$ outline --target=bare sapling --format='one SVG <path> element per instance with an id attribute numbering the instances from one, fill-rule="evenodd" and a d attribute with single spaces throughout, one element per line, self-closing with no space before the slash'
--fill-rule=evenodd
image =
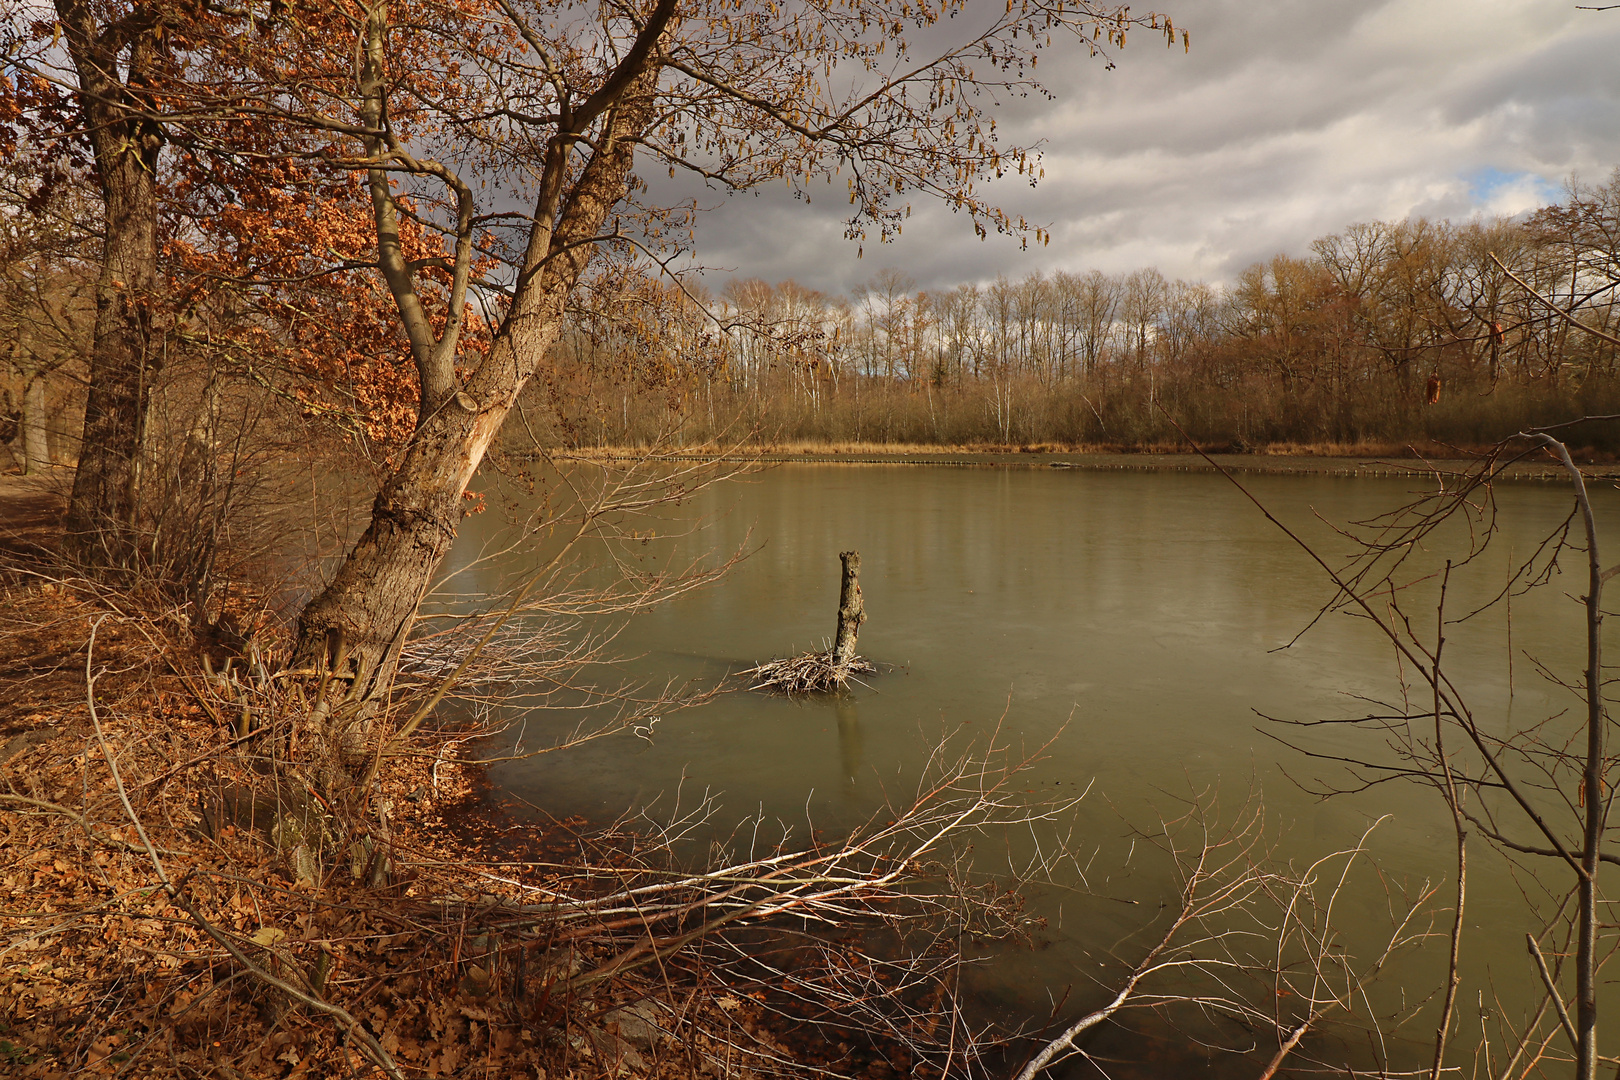
<path id="1" fill-rule="evenodd" d="M 1529 953 L 1521 985 L 1542 988 L 1541 1005 L 1516 1028 L 1499 1008 L 1495 1036 L 1481 1027 L 1479 1052 L 1499 1040 L 1515 1064 L 1503 1076 L 1564 1058 L 1580 1080 L 1597 1076 L 1599 991 L 1603 961 L 1614 951 L 1613 922 L 1605 922 L 1600 866 L 1618 859 L 1605 849 L 1616 765 L 1607 755 L 1601 643 L 1603 585 L 1619 568 L 1603 569 L 1592 497 L 1567 444 L 1555 436 L 1567 424 L 1526 430 L 1499 444 L 1469 468 L 1455 471 L 1432 467 L 1436 490 L 1394 511 L 1337 529 L 1358 547 L 1346 566 L 1332 566 L 1312 545 L 1266 510 L 1231 474 L 1215 465 L 1325 572 L 1335 591 L 1318 616 L 1341 610 L 1372 625 L 1393 647 L 1404 678 L 1415 674 L 1424 693 L 1419 699 L 1404 686 L 1394 701 L 1371 701 L 1372 709 L 1358 720 L 1286 720 L 1296 728 L 1360 726 L 1385 752 L 1327 752 L 1305 742 L 1286 742 L 1308 757 L 1346 770 L 1346 776 L 1313 782 L 1320 795 L 1361 792 L 1397 780 L 1417 781 L 1438 794 L 1454 832 L 1456 881 L 1444 978 L 1434 998 L 1438 1011 L 1428 1075 L 1437 1078 L 1456 1066 L 1446 1064 L 1458 1025 L 1458 1003 L 1470 997 L 1462 988 L 1464 929 L 1478 920 L 1465 914 L 1469 835 L 1481 836 L 1514 865 L 1549 907 L 1541 912 L 1525 893 Z M 1581 709 L 1504 727 L 1472 699 L 1479 690 L 1457 681 L 1442 661 L 1454 629 L 1520 593 L 1551 584 L 1565 552 L 1579 556 L 1586 570 L 1583 593 L 1584 661 L 1580 679 L 1561 678 L 1546 660 L 1536 664 L 1549 681 L 1579 701 Z M 1453 615 L 1447 599 L 1461 571 L 1478 561 L 1500 529 L 1494 484 L 1513 463 L 1546 452 L 1570 479 L 1574 498 L 1569 514 L 1525 556 L 1510 559 L 1509 580 L 1472 611 Z M 1437 549 L 1456 552 L 1439 566 L 1420 563 L 1420 553 Z M 1434 607 L 1433 620 L 1412 615 L 1414 602 Z"/>
<path id="2" fill-rule="evenodd" d="M 1386 817 L 1370 824 L 1354 843 L 1299 867 L 1278 861 L 1258 791 L 1224 821 L 1215 789 L 1194 792 L 1183 812 L 1136 836 L 1168 857 L 1180 882 L 1180 897 L 1163 905 L 1157 918 L 1110 952 L 1136 956 L 1120 977 L 1096 987 L 1105 997 L 1030 1054 L 1015 1080 L 1034 1080 L 1077 1056 L 1102 1069 L 1087 1045 L 1104 1028 L 1137 1011 L 1152 1010 L 1196 1044 L 1219 1045 L 1223 1021 L 1240 1033 L 1232 1052 L 1267 1054 L 1260 1080 L 1270 1080 L 1289 1060 L 1305 1058 L 1300 1067 L 1345 1074 L 1344 1062 L 1304 1050 L 1308 1035 L 1323 1035 L 1329 1025 L 1377 1032 L 1397 1021 L 1375 1014 L 1368 990 L 1396 956 L 1419 946 L 1433 933 L 1435 888 L 1426 886 L 1407 893 L 1392 888 L 1373 864 L 1367 842 Z M 1336 913 L 1342 899 L 1383 885 L 1390 923 L 1359 952 L 1349 947 L 1348 924 Z M 1193 1023 L 1218 1026 L 1214 1033 L 1189 1029 Z"/>

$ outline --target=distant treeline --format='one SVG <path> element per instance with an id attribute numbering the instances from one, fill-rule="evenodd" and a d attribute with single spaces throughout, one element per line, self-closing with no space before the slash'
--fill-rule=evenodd
<path id="1" fill-rule="evenodd" d="M 762 444 L 1062 445 L 1129 449 L 1180 444 L 1178 427 L 1211 448 L 1483 445 L 1528 426 L 1620 410 L 1620 170 L 1603 185 L 1571 184 L 1561 202 L 1514 220 L 1368 222 L 1313 241 L 1308 257 L 1280 255 L 1246 269 L 1226 288 L 1165 278 L 1159 271 L 1053 273 L 919 292 L 905 273 L 885 268 L 851 296 L 834 298 L 791 282 L 733 281 L 718 295 L 648 274 L 644 264 L 604 257 L 576 298 L 564 334 L 527 390 L 508 440 L 580 447 L 749 440 Z M 406 347 L 376 314 L 389 306 L 361 269 L 353 282 L 275 309 L 222 273 L 200 276 L 207 299 L 177 270 L 172 294 L 190 305 L 166 344 L 164 395 L 192 395 L 218 372 L 252 368 L 244 384 L 357 433 L 380 461 L 410 427 L 395 416 L 417 394 Z M 0 213 L 0 246 L 13 254 L 0 272 L 0 393 L 0 441 L 18 461 L 72 460 L 93 316 L 94 259 L 78 250 L 95 239 L 70 198 L 58 210 L 65 227 L 23 230 L 24 214 Z M 1620 454 L 1620 438 L 1594 425 L 1578 439 Z M 0 190 L 0 206 L 24 203 Z"/>
<path id="2" fill-rule="evenodd" d="M 536 388 L 540 438 L 571 445 L 634 445 L 677 426 L 685 442 L 750 433 L 766 442 L 1150 445 L 1180 439 L 1166 415 L 1206 444 L 1237 449 L 1278 443 L 1360 445 L 1424 441 L 1481 445 L 1530 425 L 1620 409 L 1615 336 L 1620 333 L 1620 175 L 1599 186 L 1571 184 L 1563 201 L 1520 219 L 1372 222 L 1315 240 L 1306 258 L 1283 255 L 1247 268 L 1228 289 L 1167 278 L 1152 268 L 1116 277 L 1092 270 L 919 291 L 902 271 L 883 270 L 848 298 L 831 297 L 790 282 L 734 281 L 718 297 L 647 279 L 623 265 L 603 273 L 575 313 L 546 381 Z M 1557 306 L 1597 333 L 1572 325 Z"/>

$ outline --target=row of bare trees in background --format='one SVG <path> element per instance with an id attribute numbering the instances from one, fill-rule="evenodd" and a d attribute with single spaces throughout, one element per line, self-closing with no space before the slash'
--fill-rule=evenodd
<path id="1" fill-rule="evenodd" d="M 1167 278 L 1152 268 L 1123 275 L 1069 271 L 925 292 L 902 272 L 886 268 L 845 299 L 794 284 L 735 279 L 717 296 L 648 278 L 627 261 L 604 262 L 577 296 L 523 433 L 568 446 L 645 442 L 679 421 L 693 440 L 744 428 L 787 440 L 892 443 L 1082 443 L 1138 446 L 1175 440 L 1155 406 L 1162 405 L 1198 438 L 1239 448 L 1275 443 L 1350 445 L 1430 439 L 1461 444 L 1490 443 L 1524 425 L 1610 409 L 1620 373 L 1617 345 L 1560 317 L 1550 305 L 1574 312 L 1583 325 L 1612 334 L 1620 321 L 1620 177 L 1598 185 L 1572 184 L 1565 199 L 1521 220 L 1371 222 L 1316 240 L 1309 258 L 1281 255 L 1246 268 L 1228 289 Z M 70 189 L 36 216 L 6 215 L 0 322 L 7 328 L 6 435 L 18 464 L 31 472 L 75 453 L 69 404 L 80 397 L 93 310 L 88 235 L 73 217 L 81 198 Z M 30 189 L 15 182 L 4 198 L 21 205 Z"/>
<path id="2" fill-rule="evenodd" d="M 695 434 L 743 422 L 781 439 L 906 443 L 1044 442 L 1134 445 L 1175 440 L 1155 406 L 1162 406 L 1200 438 L 1239 447 L 1269 443 L 1350 444 L 1428 439 L 1486 444 L 1524 426 L 1606 409 L 1618 374 L 1616 345 L 1559 317 L 1554 303 L 1602 333 L 1614 331 L 1620 270 L 1620 177 L 1619 172 L 1601 185 L 1570 184 L 1565 199 L 1525 218 L 1363 223 L 1314 241 L 1308 258 L 1282 254 L 1247 268 L 1226 288 L 1166 278 L 1153 268 L 1122 275 L 1065 271 L 922 292 L 901 270 L 883 269 L 847 298 L 828 296 L 792 282 L 732 281 L 717 297 L 643 282 L 632 319 L 609 305 L 582 305 L 564 342 L 573 369 L 595 385 L 585 407 L 559 411 L 561 442 L 635 442 L 673 409 L 690 412 Z"/>

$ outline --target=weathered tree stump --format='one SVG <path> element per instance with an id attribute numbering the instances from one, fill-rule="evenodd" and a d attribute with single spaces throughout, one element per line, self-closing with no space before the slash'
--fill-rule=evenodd
<path id="1" fill-rule="evenodd" d="M 836 637 L 832 649 L 769 661 L 741 672 L 741 676 L 752 681 L 751 689 L 769 689 L 793 695 L 814 692 L 832 692 L 842 690 L 851 675 L 873 673 L 878 669 L 855 654 L 859 628 L 866 618 L 859 581 L 860 557 L 859 552 L 849 551 L 840 554 L 843 567 Z"/>
<path id="2" fill-rule="evenodd" d="M 866 619 L 859 579 L 860 555 L 856 550 L 839 553 L 843 569 L 838 612 L 837 630 L 831 657 L 832 666 L 838 671 L 847 671 L 855 652 L 859 628 Z"/>

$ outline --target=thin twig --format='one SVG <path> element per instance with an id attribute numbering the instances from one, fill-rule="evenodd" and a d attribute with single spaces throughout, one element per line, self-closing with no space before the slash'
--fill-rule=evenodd
<path id="1" fill-rule="evenodd" d="M 1559 1018 L 1562 1027 L 1570 1041 L 1572 1048 L 1579 1047 L 1579 1038 L 1560 993 L 1550 972 L 1534 935 L 1527 932 L 1526 937 L 1528 949 Z"/>

